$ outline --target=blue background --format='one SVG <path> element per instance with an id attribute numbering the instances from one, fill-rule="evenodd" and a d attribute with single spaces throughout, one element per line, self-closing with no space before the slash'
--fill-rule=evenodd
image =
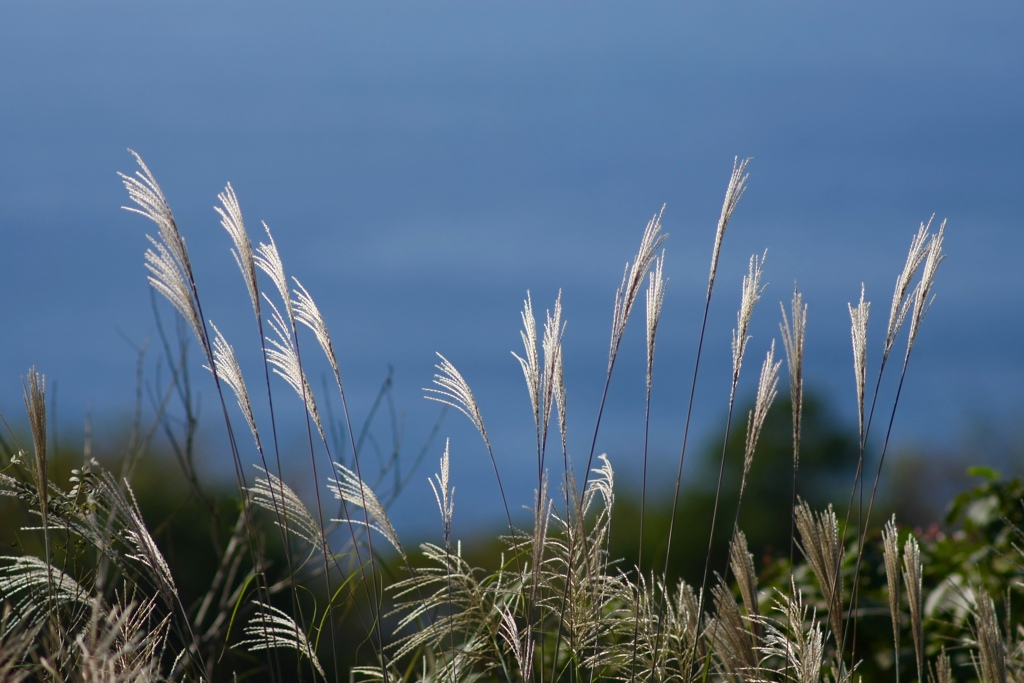
<path id="1" fill-rule="evenodd" d="M 529 501 L 535 469 L 529 404 L 512 350 L 520 351 L 519 312 L 528 288 L 540 316 L 563 288 L 571 454 L 585 460 L 604 373 L 614 292 L 648 219 L 666 202 L 668 292 L 656 360 L 652 451 L 658 476 L 674 477 L 713 235 L 733 157 L 752 157 L 750 185 L 726 237 L 696 406 L 693 450 L 720 434 L 730 375 L 729 339 L 748 257 L 767 248 L 766 293 L 755 315 L 741 396 L 751 397 L 759 365 L 796 280 L 809 303 L 808 388 L 828 394 L 841 418 L 856 430 L 847 302 L 857 300 L 862 280 L 872 303 L 870 377 L 875 374 L 894 281 L 919 222 L 948 217 L 947 252 L 897 415 L 896 441 L 943 453 L 988 429 L 1018 440 L 1024 411 L 1024 266 L 1024 173 L 1024 6 L 1019 3 L 533 3 L 176 3 L 4 4 L 0 6 L 0 278 L 5 324 L 0 343 L 0 410 L 12 423 L 22 421 L 21 378 L 34 363 L 56 387 L 62 439 L 79 439 L 87 414 L 97 422 L 97 438 L 114 440 L 134 399 L 136 350 L 149 339 L 146 382 L 157 382 L 155 331 L 142 257 L 153 225 L 118 208 L 128 201 L 116 171 L 135 172 L 127 147 L 138 151 L 157 175 L 191 249 L 205 310 L 234 344 L 257 392 L 258 346 L 245 293 L 212 205 L 228 180 L 237 190 L 254 242 L 265 220 L 273 231 L 288 270 L 309 288 L 329 323 L 357 422 L 365 417 L 376 388 L 393 365 L 403 447 L 410 460 L 422 444 L 439 409 L 421 398 L 439 350 L 461 370 L 476 392 L 514 508 Z M 627 333 L 598 445 L 627 481 L 636 481 L 643 427 L 643 319 L 638 314 Z M 457 526 L 501 517 L 489 463 L 468 422 L 450 413 L 441 432 L 451 436 Z M 193 354 L 206 443 L 204 469 L 215 474 L 231 471 L 211 387 Z M 427 478 L 444 445 L 436 441 L 395 514 L 398 529 L 435 523 Z M 281 414 L 297 487 L 305 490 L 304 429 L 294 406 Z M 376 430 L 386 453 L 391 430 L 385 421 Z M 325 364 L 309 369 L 318 388 Z"/>

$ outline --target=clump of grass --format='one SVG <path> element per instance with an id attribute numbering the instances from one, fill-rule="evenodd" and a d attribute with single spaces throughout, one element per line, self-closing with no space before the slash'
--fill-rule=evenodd
<path id="1" fill-rule="evenodd" d="M 583 470 L 577 473 L 570 460 L 562 341 L 566 328 L 560 293 L 539 332 L 529 292 L 521 315 L 522 369 L 536 429 L 536 482 L 531 529 L 517 529 L 481 408 L 466 377 L 442 354 L 427 398 L 455 408 L 475 425 L 491 463 L 507 520 L 503 561 L 492 571 L 472 567 L 451 531 L 455 509 L 448 442 L 430 484 L 437 500 L 442 543 L 424 543 L 415 558 L 404 548 L 373 485 L 353 428 L 338 357 L 325 320 L 309 291 L 287 272 L 269 227 L 263 225 L 266 241 L 252 248 L 236 192 L 228 184 L 216 208 L 254 311 L 262 394 L 252 394 L 235 348 L 205 315 L 186 244 L 155 177 L 136 154 L 140 171 L 123 177 L 132 208 L 159 227 L 144 258 L 152 288 L 170 302 L 198 343 L 217 392 L 236 476 L 239 514 L 227 539 L 218 539 L 219 568 L 203 598 L 186 605 L 168 562 L 144 520 L 131 484 L 88 458 L 65 487 L 50 479 L 47 465 L 45 381 L 34 369 L 24 384 L 34 452 L 28 467 L 21 446 L 0 474 L 0 495 L 15 498 L 39 515 L 42 553 L 1 558 L 0 676 L 5 680 L 229 680 L 220 665 L 228 651 L 240 651 L 271 680 L 464 681 L 854 681 L 865 655 L 847 647 L 857 618 L 871 513 L 899 397 L 897 390 L 869 501 L 863 510 L 863 468 L 883 372 L 905 321 L 909 321 L 899 389 L 907 373 L 910 355 L 932 297 L 945 228 L 921 224 L 896 284 L 874 392 L 868 390 L 869 309 L 864 288 L 850 310 L 860 458 L 849 500 L 860 495 L 856 525 L 829 509 L 818 512 L 796 497 L 801 438 L 807 308 L 797 288 L 780 324 L 792 405 L 793 479 L 790 569 L 784 583 L 762 588 L 738 518 L 767 411 L 776 397 L 781 363 L 770 340 L 749 414 L 740 481 L 724 481 L 724 439 L 707 552 L 702 585 L 671 580 L 668 568 L 644 576 L 644 547 L 635 559 L 610 557 L 615 489 L 614 459 L 597 448 L 606 400 L 627 325 L 643 290 L 646 298 L 646 384 L 640 530 L 646 516 L 648 439 L 657 331 L 666 296 L 664 207 L 650 219 L 615 296 L 604 383 Z M 953 681 L 953 661 L 941 645 L 965 647 L 981 681 L 1024 676 L 1024 632 L 1001 634 L 993 599 L 977 590 L 967 610 L 973 615 L 958 643 L 930 640 L 925 627 L 938 617 L 925 598 L 921 544 L 907 535 L 901 563 L 894 520 L 881 533 L 896 675 L 905 621 L 910 624 L 918 680 Z M 673 525 L 682 489 L 682 474 L 704 338 L 727 227 L 747 186 L 749 160 L 734 161 L 712 246 L 710 272 L 673 497 Z M 307 507 L 282 468 L 277 436 L 281 386 L 272 375 L 284 380 L 285 394 L 304 410 L 315 502 Z M 733 335 L 727 422 L 732 422 L 755 305 L 762 296 L 766 252 L 750 257 Z M 348 438 L 346 457 L 328 437 L 324 419 L 328 398 L 312 390 L 304 355 L 312 348 L 323 354 L 331 369 Z M 726 566 L 712 572 L 711 555 L 721 491 L 727 484 L 739 487 Z M 349 672 L 341 670 L 342 612 L 363 617 L 369 653 Z M 263 530 L 268 521 L 284 552 L 284 577 L 275 579 Z M 239 445 L 224 387 L 233 395 L 255 450 Z M 375 533 L 399 554 L 401 575 L 393 577 Z M 324 493 L 333 493 L 338 513 L 328 511 Z M 671 525 L 664 543 L 670 550 L 675 532 Z M 562 457 L 548 457 L 552 443 Z"/>

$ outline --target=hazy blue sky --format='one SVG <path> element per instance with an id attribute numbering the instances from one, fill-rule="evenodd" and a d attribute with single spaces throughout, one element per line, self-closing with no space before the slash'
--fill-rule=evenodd
<path id="1" fill-rule="evenodd" d="M 251 365 L 258 347 L 245 293 L 212 206 L 228 180 L 238 192 L 254 240 L 264 219 L 273 231 L 290 274 L 299 277 L 318 301 L 335 339 L 357 419 L 365 415 L 376 386 L 393 364 L 405 443 L 411 454 L 421 443 L 438 409 L 420 398 L 439 350 L 457 365 L 475 389 L 505 474 L 524 503 L 531 487 L 531 413 L 517 362 L 519 313 L 528 288 L 541 315 L 563 288 L 570 419 L 579 433 L 569 451 L 584 460 L 606 360 L 613 294 L 647 220 L 665 203 L 669 288 L 659 341 L 652 430 L 659 472 L 674 470 L 714 229 L 734 155 L 752 156 L 750 185 L 726 237 L 697 409 L 696 447 L 712 436 L 727 402 L 730 334 L 748 257 L 767 248 L 766 291 L 755 318 L 743 396 L 748 396 L 795 279 L 809 301 L 808 382 L 833 398 L 837 412 L 855 429 L 847 302 L 857 299 L 862 280 L 873 303 L 871 372 L 875 371 L 894 281 L 919 222 L 948 217 L 947 253 L 897 418 L 896 438 L 943 447 L 985 417 L 1004 427 L 1024 419 L 1024 189 L 1024 5 L 1017 2 L 837 3 L 305 3 L 300 6 L 239 2 L 150 5 L 126 2 L 6 4 L 0 5 L 0 270 L 5 317 L 0 365 L 0 409 L 9 421 L 22 419 L 20 377 L 35 363 L 58 388 L 59 421 L 70 439 L 91 411 L 101 423 L 129 410 L 135 385 L 135 348 L 156 334 L 142 259 L 152 225 L 119 209 L 127 200 L 116 171 L 134 172 L 128 147 L 140 152 L 162 184 L 191 250 L 206 311 Z M 626 477 L 635 477 L 642 429 L 642 319 L 627 336 L 599 446 Z M 451 435 L 458 505 L 476 504 L 494 491 L 484 450 L 462 416 L 450 416 L 442 432 Z M 196 356 L 193 369 L 213 444 L 222 437 L 208 381 Z M 442 449 L 436 444 L 413 488 L 432 503 L 425 480 Z M 154 382 L 158 349 L 151 343 L 146 380 Z"/>

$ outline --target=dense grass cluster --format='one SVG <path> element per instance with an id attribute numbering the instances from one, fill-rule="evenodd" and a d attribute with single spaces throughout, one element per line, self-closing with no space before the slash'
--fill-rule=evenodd
<path id="1" fill-rule="evenodd" d="M 747 416 L 741 481 L 724 482 L 726 449 L 723 443 L 717 488 L 738 486 L 737 509 L 714 508 L 708 542 L 700 584 L 670 579 L 671 526 L 663 548 L 639 548 L 638 557 L 611 558 L 615 460 L 597 451 L 601 418 L 626 325 L 645 298 L 647 416 L 654 377 L 655 343 L 666 287 L 660 212 L 649 221 L 615 297 L 604 387 L 585 462 L 578 471 L 569 458 L 562 348 L 563 314 L 560 295 L 539 326 L 529 294 L 524 302 L 521 363 L 536 426 L 536 487 L 529 528 L 515 526 L 485 423 L 469 383 L 444 355 L 426 396 L 462 412 L 475 427 L 490 458 L 507 517 L 502 559 L 494 570 L 473 567 L 450 531 L 455 510 L 447 443 L 432 481 L 442 532 L 436 542 L 406 549 L 370 483 L 331 336 L 315 301 L 298 279 L 289 279 L 271 232 L 254 249 L 230 184 L 217 209 L 249 295 L 262 362 L 259 374 L 244 375 L 233 348 L 204 312 L 185 242 L 153 174 L 137 156 L 140 171 L 122 177 L 135 211 L 159 227 L 144 257 L 151 286 L 172 304 L 199 346 L 219 401 L 237 482 L 236 509 L 209 508 L 216 566 L 211 583 L 196 597 L 186 596 L 142 513 L 132 486 L 135 457 L 116 475 L 86 454 L 68 482 L 53 480 L 48 463 L 45 381 L 33 368 L 23 385 L 32 445 L 13 448 L 0 473 L 0 494 L 14 499 L 38 520 L 22 530 L 22 553 L 0 563 L 0 680 L 111 681 L 289 680 L 432 681 L 844 681 L 881 675 L 929 680 L 1024 681 L 1024 629 L 1011 616 L 1024 580 L 1020 544 L 1021 490 L 994 480 L 959 501 L 953 521 L 964 523 L 960 534 L 920 536 L 889 521 L 880 529 L 870 521 L 900 392 L 890 406 L 878 405 L 882 378 L 893 360 L 901 388 L 942 260 L 945 223 L 933 232 L 929 221 L 914 234 L 905 265 L 898 275 L 873 383 L 868 378 L 868 302 L 863 291 L 849 309 L 859 418 L 859 465 L 843 509 L 814 509 L 796 496 L 801 447 L 807 307 L 796 289 L 779 325 L 792 407 L 792 525 L 789 559 L 760 575 L 737 521 L 761 429 L 778 392 L 782 364 L 773 342 L 763 353 L 754 405 Z M 314 497 L 310 505 L 294 491 L 281 467 L 274 406 L 283 400 L 279 377 L 306 411 Z M 673 524 L 677 516 L 690 421 L 723 238 L 748 180 L 745 161 L 734 164 L 714 238 L 704 311 L 673 495 Z M 729 427 L 747 351 L 750 316 L 763 293 L 764 255 L 750 257 L 732 344 Z M 343 454 L 326 430 L 327 397 L 312 390 L 303 356 L 318 348 L 329 364 L 347 440 Z M 863 470 L 875 418 L 887 424 L 874 473 Z M 710 548 L 715 534 L 729 538 L 728 566 L 713 566 Z M 201 497 L 189 447 L 179 456 L 186 479 Z M 892 640 L 871 639 L 880 618 L 888 619 Z M 645 436 L 640 539 L 648 490 Z M 654 555 L 666 561 L 658 571 L 640 571 Z M 185 396 L 185 355 L 174 385 Z M 239 437 L 239 412 L 252 440 Z"/>

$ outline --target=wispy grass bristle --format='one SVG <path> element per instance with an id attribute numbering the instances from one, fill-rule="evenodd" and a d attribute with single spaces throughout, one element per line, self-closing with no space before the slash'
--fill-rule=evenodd
<path id="1" fill-rule="evenodd" d="M 323 533 L 319 525 L 295 491 L 274 474 L 257 465 L 253 466 L 263 475 L 257 477 L 249 491 L 252 503 L 276 514 L 275 523 L 308 543 L 312 549 L 322 549 L 324 545 Z"/>
<path id="2" fill-rule="evenodd" d="M 284 648 L 294 650 L 309 660 L 322 678 L 326 679 L 326 674 L 307 637 L 290 615 L 275 607 L 257 602 L 256 611 L 244 629 L 244 633 L 248 638 L 240 642 L 239 646 L 244 647 L 253 652 L 274 648 Z"/>
<path id="3" fill-rule="evenodd" d="M 338 478 L 331 478 L 328 486 L 338 499 L 362 509 L 369 515 L 369 521 L 353 519 L 332 521 L 347 521 L 354 524 L 365 525 L 381 534 L 404 558 L 405 554 L 398 537 L 397 533 L 392 525 L 384 507 L 372 489 L 361 480 L 356 473 L 339 463 L 335 463 L 336 470 L 339 474 Z"/>
<path id="4" fill-rule="evenodd" d="M 751 159 L 747 158 L 741 162 L 736 156 L 724 199 L 721 214 L 717 226 L 711 261 L 708 286 L 707 299 L 710 300 L 717 271 L 722 243 L 727 226 L 736 207 L 745 191 L 749 174 L 746 173 L 746 169 Z"/>

